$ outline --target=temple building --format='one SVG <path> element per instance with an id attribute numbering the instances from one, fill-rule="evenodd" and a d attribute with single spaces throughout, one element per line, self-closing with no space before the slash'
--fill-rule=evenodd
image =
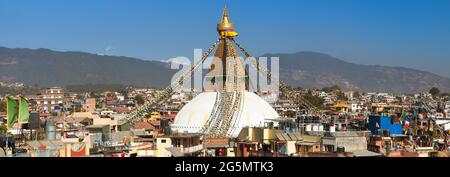
<path id="1" fill-rule="evenodd" d="M 263 99 L 254 93 L 248 91 L 248 75 L 236 49 L 233 37 L 239 35 L 235 31 L 234 24 L 230 22 L 226 6 L 222 15 L 221 22 L 217 25 L 220 41 L 215 51 L 215 56 L 211 64 L 205 80 L 208 82 L 204 92 L 198 95 L 182 108 L 175 118 L 174 123 L 171 127 L 172 131 L 181 133 L 185 132 L 190 133 L 205 133 L 208 138 L 230 138 L 237 137 L 242 128 L 249 127 L 263 127 L 271 120 L 279 118 L 278 113 Z"/>

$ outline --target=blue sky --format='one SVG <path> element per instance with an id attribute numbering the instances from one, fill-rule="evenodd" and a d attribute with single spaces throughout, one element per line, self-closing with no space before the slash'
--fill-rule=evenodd
<path id="1" fill-rule="evenodd" d="M 228 3 L 231 19 L 240 34 L 238 40 L 255 55 L 270 53 L 308 51 L 315 51 L 329 54 L 350 62 L 362 64 L 373 64 L 409 67 L 433 72 L 450 78 L 450 1 L 446 0 L 270 0 L 108 0 L 0 0 L 0 46 L 15 48 L 47 48 L 60 51 L 79 51 L 136 57 L 144 59 L 162 60 L 178 56 L 193 58 L 193 48 L 207 48 L 217 37 L 215 28 L 224 5 Z"/>

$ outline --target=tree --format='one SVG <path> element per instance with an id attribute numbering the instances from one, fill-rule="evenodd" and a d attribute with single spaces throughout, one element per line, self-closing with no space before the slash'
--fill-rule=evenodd
<path id="1" fill-rule="evenodd" d="M 328 87 L 324 87 L 322 90 L 322 91 L 327 92 L 340 91 L 341 90 L 339 86 L 337 85 L 333 85 L 335 86 Z"/>
<path id="2" fill-rule="evenodd" d="M 403 97 L 397 96 L 396 95 L 396 99 L 397 99 L 399 103 L 401 103 L 403 99 L 401 98 Z"/>
<path id="3" fill-rule="evenodd" d="M 0 101 L 0 112 L 6 112 L 6 103 L 2 101 Z"/>
<path id="4" fill-rule="evenodd" d="M 135 100 L 137 104 L 141 105 L 144 104 L 145 101 L 142 95 L 136 95 L 134 99 Z"/>
<path id="5" fill-rule="evenodd" d="M 355 93 L 354 91 L 353 97 L 357 99 L 361 98 L 361 96 L 360 92 L 356 91 Z"/>
<path id="6" fill-rule="evenodd" d="M 93 92 L 90 93 L 90 98 L 97 98 L 97 95 Z"/>
<path id="7" fill-rule="evenodd" d="M 335 85 L 331 87 L 332 91 L 339 91 L 342 89 L 337 85 Z"/>
<path id="8" fill-rule="evenodd" d="M 0 124 L 0 135 L 3 135 L 7 133 L 7 128 L 6 124 L 2 124 L 1 126 Z"/>
<path id="9" fill-rule="evenodd" d="M 449 97 L 450 95 L 450 93 L 441 93 L 440 96 L 445 97 Z"/>
<path id="10" fill-rule="evenodd" d="M 128 90 L 124 89 L 120 90 L 119 92 L 121 95 L 126 97 L 127 95 L 128 97 Z"/>
<path id="11" fill-rule="evenodd" d="M 340 92 L 338 92 L 337 95 L 339 100 L 344 101 L 348 101 L 349 99 L 350 98 L 346 97 L 344 93 Z"/>
<path id="12" fill-rule="evenodd" d="M 321 99 L 321 98 L 317 96 L 312 96 L 314 95 L 307 93 L 309 94 L 306 94 L 303 98 L 316 107 L 320 107 L 318 108 L 322 107 L 324 102 L 323 103 L 323 99 Z"/>
<path id="13" fill-rule="evenodd" d="M 433 96 L 437 96 L 440 92 L 440 90 L 438 88 L 434 87 L 430 89 L 429 93 L 433 95 Z"/>

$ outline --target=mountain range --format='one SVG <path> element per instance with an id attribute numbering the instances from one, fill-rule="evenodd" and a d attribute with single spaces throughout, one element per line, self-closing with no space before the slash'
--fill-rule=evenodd
<path id="1" fill-rule="evenodd" d="M 177 70 L 170 70 L 170 63 L 159 61 L 150 61 L 121 56 L 110 56 L 93 54 L 82 52 L 60 52 L 47 49 L 40 49 L 10 48 L 0 47 L 0 82 L 22 82 L 28 85 L 49 86 L 58 86 L 92 84 L 119 84 L 154 87 L 159 88 L 167 86 Z M 299 52 L 288 54 L 267 54 L 262 56 L 280 58 L 280 76 L 289 86 L 308 88 L 320 88 L 338 85 L 344 90 L 352 90 L 372 92 L 412 93 L 428 90 L 432 87 L 437 87 L 443 91 L 450 91 L 450 79 L 428 72 L 401 67 L 356 64 L 347 62 L 329 55 L 315 52 Z"/>

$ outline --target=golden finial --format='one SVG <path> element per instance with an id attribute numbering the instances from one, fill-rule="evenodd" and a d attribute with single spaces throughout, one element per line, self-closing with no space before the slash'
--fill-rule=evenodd
<path id="1" fill-rule="evenodd" d="M 230 23 L 229 20 L 227 6 L 225 5 L 222 15 L 222 17 L 221 24 L 228 23 Z"/>
<path id="2" fill-rule="evenodd" d="M 234 24 L 231 23 L 229 19 L 228 11 L 227 6 L 225 6 L 222 14 L 222 18 L 220 24 L 218 24 L 217 29 L 220 36 L 227 37 L 233 37 L 238 35 L 237 32 L 235 32 Z"/>

